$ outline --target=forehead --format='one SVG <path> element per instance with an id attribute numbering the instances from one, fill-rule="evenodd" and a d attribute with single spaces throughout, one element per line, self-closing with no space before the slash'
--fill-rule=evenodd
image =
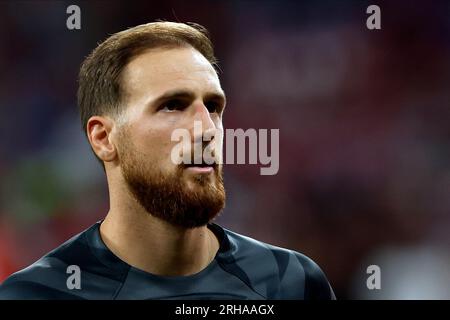
<path id="1" fill-rule="evenodd" d="M 123 76 L 123 82 L 125 90 L 131 97 L 154 96 L 160 95 L 169 90 L 180 88 L 187 88 L 196 92 L 210 91 L 217 91 L 221 92 L 220 82 L 214 69 L 207 59 L 199 52 L 191 47 L 182 47 L 180 48 L 160 48 L 148 50 L 132 59 L 124 69 Z"/>

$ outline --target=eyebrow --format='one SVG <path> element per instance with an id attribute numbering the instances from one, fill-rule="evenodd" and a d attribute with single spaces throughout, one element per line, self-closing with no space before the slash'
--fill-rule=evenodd
<path id="1" fill-rule="evenodd" d="M 186 89 L 174 89 L 176 90 L 171 90 L 165 93 L 151 101 L 148 105 L 158 105 L 163 102 L 173 99 L 186 99 L 193 100 L 195 99 L 195 95 L 193 91 Z M 221 102 L 224 106 L 226 103 L 226 97 L 224 93 L 220 92 L 207 92 L 204 97 L 205 100 L 212 100 Z"/>

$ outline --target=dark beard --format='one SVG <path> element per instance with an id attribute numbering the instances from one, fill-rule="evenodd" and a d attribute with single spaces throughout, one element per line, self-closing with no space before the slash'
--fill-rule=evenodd
<path id="1" fill-rule="evenodd" d="M 214 172 L 215 178 L 213 182 L 209 177 L 201 175 L 192 177 L 192 183 L 196 184 L 191 190 L 187 187 L 185 179 L 183 177 L 184 169 L 184 165 L 179 165 L 173 174 L 163 174 L 159 168 L 152 167 L 137 150 L 131 150 L 129 143 L 121 155 L 122 172 L 125 180 L 131 193 L 138 202 L 148 213 L 173 225 L 185 228 L 192 228 L 204 226 L 215 218 L 225 206 L 225 192 L 223 184 L 222 167 L 217 164 L 214 168 Z"/>

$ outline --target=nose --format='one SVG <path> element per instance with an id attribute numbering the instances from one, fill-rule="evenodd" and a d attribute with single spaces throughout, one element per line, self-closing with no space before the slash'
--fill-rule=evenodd
<path id="1" fill-rule="evenodd" d="M 194 131 L 192 136 L 194 137 L 194 141 L 202 140 L 202 137 L 208 134 L 211 138 L 211 140 L 214 139 L 214 133 L 216 130 L 216 125 L 211 116 L 211 114 L 203 102 L 199 102 L 194 105 L 195 114 L 194 119 L 194 121 L 200 121 L 202 129 L 201 136 L 199 137 L 195 137 L 200 133 Z M 194 123 L 192 127 L 193 129 L 194 127 Z"/>
<path id="2" fill-rule="evenodd" d="M 211 114 L 203 102 L 199 102 L 199 103 L 195 105 L 195 119 L 202 122 L 202 125 L 205 130 L 211 129 L 215 129 L 216 127 L 215 123 L 214 122 L 211 117 Z"/>

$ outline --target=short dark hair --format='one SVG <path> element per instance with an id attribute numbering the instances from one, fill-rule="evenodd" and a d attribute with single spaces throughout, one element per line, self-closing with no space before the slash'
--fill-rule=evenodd
<path id="1" fill-rule="evenodd" d="M 83 130 L 87 135 L 87 123 L 90 117 L 96 115 L 115 114 L 119 113 L 123 96 L 121 81 L 122 71 L 131 59 L 148 49 L 164 47 L 168 48 L 190 46 L 199 51 L 213 66 L 217 68 L 217 61 L 215 57 L 212 43 L 208 32 L 203 26 L 193 23 L 182 23 L 163 21 L 158 21 L 133 27 L 114 34 L 98 45 L 84 61 L 81 66 L 79 74 L 79 84 L 77 96 Z"/>

